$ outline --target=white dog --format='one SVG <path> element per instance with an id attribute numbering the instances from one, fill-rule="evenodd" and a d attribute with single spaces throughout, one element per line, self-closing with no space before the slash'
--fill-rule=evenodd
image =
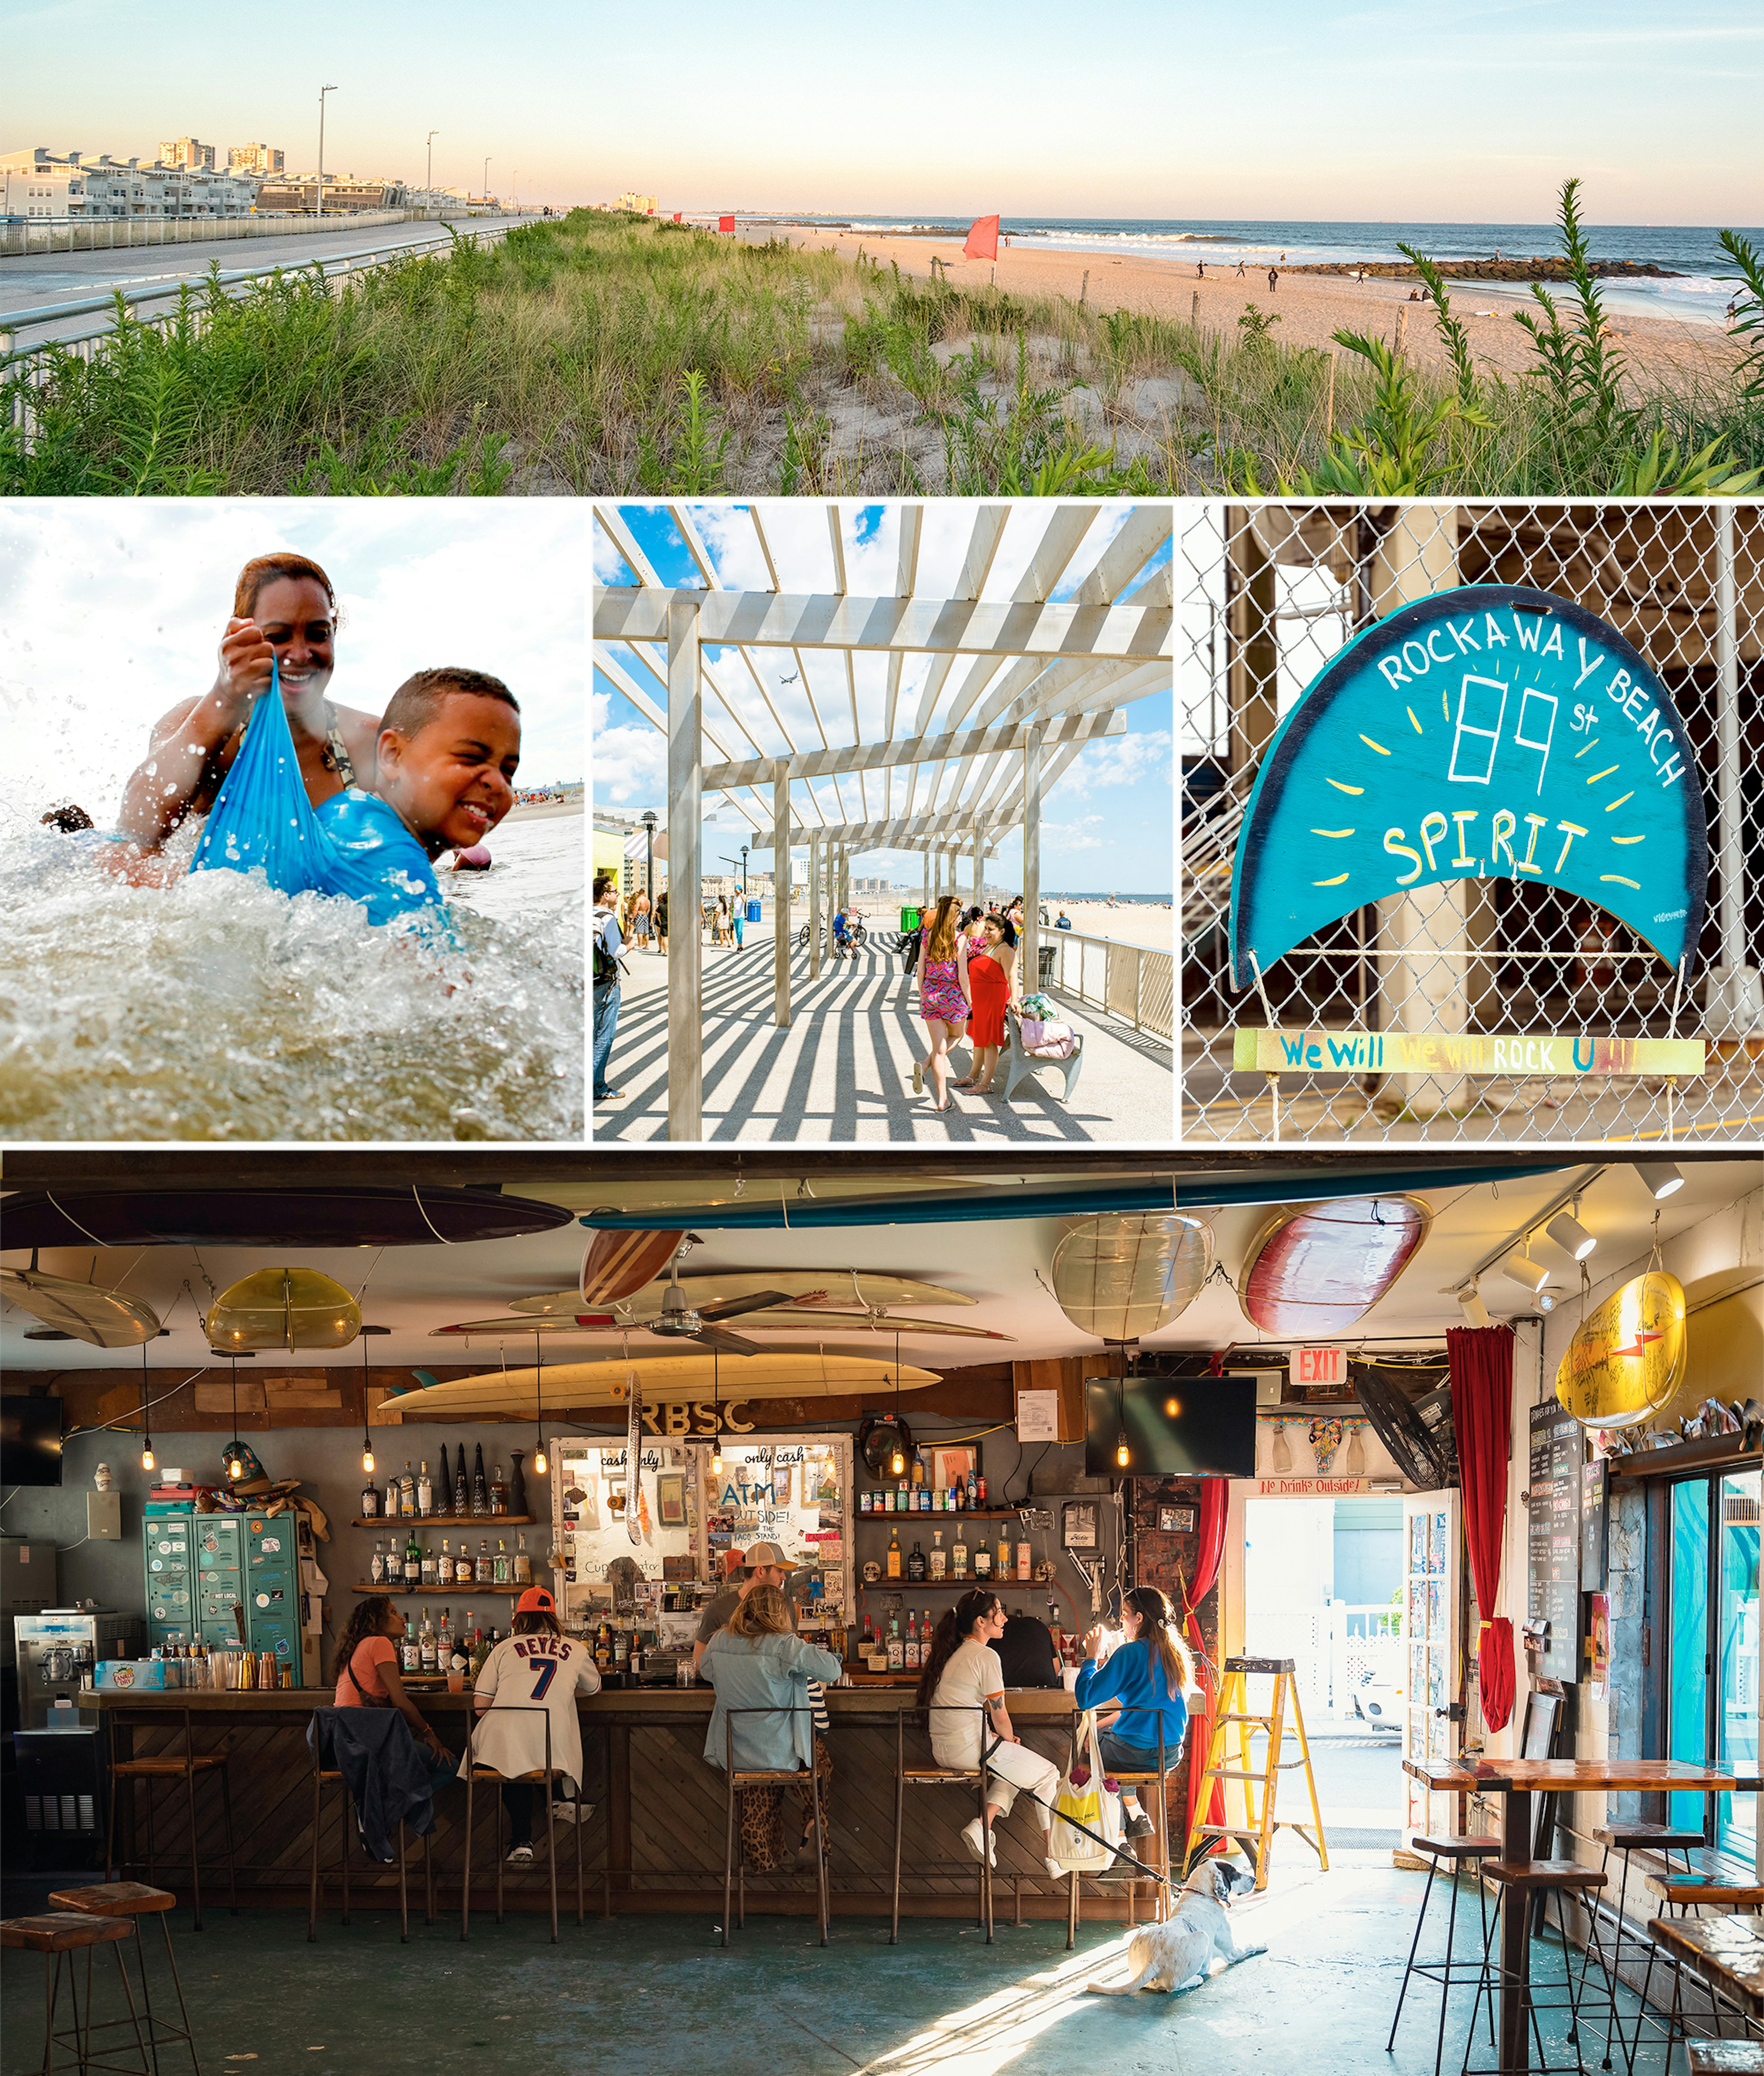
<path id="1" fill-rule="evenodd" d="M 1170 1994 L 1196 1987 L 1206 1979 L 1215 1957 L 1229 1965 L 1267 1953 L 1266 1945 L 1237 1946 L 1226 1915 L 1235 1890 L 1254 1887 L 1254 1872 L 1231 1862 L 1212 1858 L 1195 1869 L 1179 1891 L 1175 1911 L 1167 1921 L 1137 1930 L 1130 1943 L 1127 1958 L 1135 1972 L 1132 1980 L 1117 1987 L 1091 1982 L 1087 1989 L 1096 1994 L 1124 1995 L 1149 1989 Z"/>

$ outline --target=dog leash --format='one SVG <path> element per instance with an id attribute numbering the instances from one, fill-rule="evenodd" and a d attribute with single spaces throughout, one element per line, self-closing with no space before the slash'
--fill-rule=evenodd
<path id="1" fill-rule="evenodd" d="M 1118 1858 L 1125 1860 L 1146 1878 L 1162 1885 L 1166 1879 L 1159 1870 L 1147 1866 L 1123 1846 L 1114 1844 L 1053 1805 L 1044 1804 L 1030 1789 L 1019 1788 L 1018 1792 L 1081 1835 L 1100 1845 L 1105 1852 L 1113 1850 Z M 997 1737 L 989 1749 L 984 1746 L 983 1737 L 981 1755 L 982 1771 L 992 1754 L 1001 1746 L 1005 1740 Z"/>

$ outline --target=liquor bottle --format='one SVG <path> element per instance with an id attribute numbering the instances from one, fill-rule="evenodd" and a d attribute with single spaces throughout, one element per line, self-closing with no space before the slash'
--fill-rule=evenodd
<path id="1" fill-rule="evenodd" d="M 1030 1542 L 1026 1539 L 1018 1542 L 1016 1546 L 1016 1577 L 1020 1581 L 1026 1582 L 1031 1579 L 1032 1552 Z"/>
<path id="2" fill-rule="evenodd" d="M 471 1511 L 464 1443 L 460 1443 L 452 1488 L 452 1510 L 456 1517 L 463 1518 Z"/>
<path id="3" fill-rule="evenodd" d="M 996 1576 L 1001 1580 L 1009 1580 L 1013 1575 L 1013 1547 L 1011 1539 L 1007 1534 L 1001 1534 L 998 1539 Z"/>
<path id="4" fill-rule="evenodd" d="M 420 1671 L 420 1644 L 418 1637 L 415 1630 L 407 1628 L 401 1646 L 401 1671 L 413 1675 Z"/>
<path id="5" fill-rule="evenodd" d="M 890 1631 L 887 1649 L 888 1669 L 892 1672 L 903 1671 L 905 1667 L 905 1645 L 901 1628 L 900 1617 L 897 1611 L 891 1616 Z"/>
<path id="6" fill-rule="evenodd" d="M 918 1635 L 913 1610 L 909 1608 L 908 1611 L 904 1647 L 904 1668 L 909 1672 L 919 1670 L 920 1650 Z"/>
<path id="7" fill-rule="evenodd" d="M 401 1516 L 410 1517 L 415 1514 L 415 1478 L 411 1468 L 410 1460 L 407 1459 L 404 1472 L 399 1478 L 400 1512 Z"/>
<path id="8" fill-rule="evenodd" d="M 925 1466 L 922 1451 L 915 1448 L 911 1471 L 911 1483 L 914 1497 L 914 1510 L 917 1510 L 918 1493 L 923 1489 L 925 1484 Z"/>
<path id="9" fill-rule="evenodd" d="M 915 1539 L 912 1551 L 907 1559 L 906 1574 L 908 1580 L 913 1583 L 924 1583 L 927 1575 L 927 1563 L 920 1542 Z"/>
<path id="10" fill-rule="evenodd" d="M 986 1483 L 984 1475 L 980 1475 L 976 1483 L 976 1504 L 979 1509 L 984 1510 L 987 1505 L 987 1497 Z"/>
<path id="11" fill-rule="evenodd" d="M 532 1584 L 531 1558 L 526 1549 L 524 1531 L 518 1535 L 518 1547 L 513 1560 L 513 1583 L 524 1588 Z"/>
<path id="12" fill-rule="evenodd" d="M 507 1487 L 502 1465 L 499 1462 L 493 1464 L 489 1490 L 489 1507 L 491 1515 L 505 1515 L 509 1510 Z"/>
<path id="13" fill-rule="evenodd" d="M 488 1489 L 484 1471 L 481 1443 L 475 1445 L 473 1476 L 470 1510 L 472 1515 L 479 1517 L 487 1515 L 489 1511 Z"/>
<path id="14" fill-rule="evenodd" d="M 370 1580 L 376 1585 L 384 1583 L 385 1576 L 385 1557 L 381 1541 L 377 1538 L 370 1564 Z"/>
<path id="15" fill-rule="evenodd" d="M 970 1471 L 965 1480 L 965 1497 L 967 1510 L 972 1511 L 976 1506 L 976 1483 L 975 1474 Z"/>
<path id="16" fill-rule="evenodd" d="M 444 1673 L 450 1670 L 454 1644 L 448 1610 L 443 1608 L 436 1639 L 437 1671 Z"/>
<path id="17" fill-rule="evenodd" d="M 992 1576 L 992 1555 L 990 1547 L 983 1538 L 976 1546 L 973 1553 L 973 1575 L 976 1581 L 988 1580 Z"/>
<path id="18" fill-rule="evenodd" d="M 499 1538 L 493 1562 L 493 1583 L 501 1585 L 511 1584 L 510 1560 L 507 1554 L 505 1540 Z"/>
<path id="19" fill-rule="evenodd" d="M 890 1580 L 899 1579 L 902 1572 L 902 1557 L 897 1530 L 891 1530 L 891 1538 L 886 1557 L 886 1575 Z"/>
<path id="20" fill-rule="evenodd" d="M 428 1609 L 425 1607 L 418 1639 L 418 1669 L 422 1674 L 433 1675 L 436 1669 L 436 1641 Z"/>
<path id="21" fill-rule="evenodd" d="M 860 1654 L 866 1664 L 874 1648 L 875 1635 L 872 1616 L 866 1609 Z"/>
<path id="22" fill-rule="evenodd" d="M 377 1488 L 370 1480 L 364 1485 L 361 1497 L 361 1511 L 364 1518 L 372 1519 L 379 1517 L 380 1494 Z"/>
<path id="23" fill-rule="evenodd" d="M 422 1551 L 413 1528 L 405 1555 L 404 1575 L 406 1588 L 413 1589 L 419 1588 L 422 1582 Z"/>
<path id="24" fill-rule="evenodd" d="M 481 1538 L 480 1549 L 476 1563 L 476 1583 L 487 1585 L 493 1583 L 493 1563 L 489 1551 L 487 1540 Z"/>
<path id="25" fill-rule="evenodd" d="M 448 1538 L 443 1538 L 439 1555 L 436 1561 L 436 1583 L 441 1586 L 451 1585 L 454 1577 L 454 1560 L 450 1552 Z"/>
<path id="26" fill-rule="evenodd" d="M 953 1576 L 959 1580 L 966 1580 L 969 1575 L 970 1551 L 965 1542 L 965 1525 L 959 1522 L 955 1533 L 955 1540 L 951 1553 Z"/>
<path id="27" fill-rule="evenodd" d="M 418 1515 L 426 1518 L 434 1511 L 434 1487 L 429 1475 L 426 1462 L 425 1459 L 420 1462 L 415 1490 Z"/>
<path id="28" fill-rule="evenodd" d="M 946 1576 L 947 1555 L 942 1547 L 942 1530 L 933 1530 L 933 1548 L 929 1559 L 929 1576 L 934 1581 L 942 1580 Z"/>
<path id="29" fill-rule="evenodd" d="M 848 1634 L 842 1616 L 835 1614 L 830 1636 L 829 1646 L 834 1655 L 843 1663 L 846 1660 L 849 1645 Z"/>

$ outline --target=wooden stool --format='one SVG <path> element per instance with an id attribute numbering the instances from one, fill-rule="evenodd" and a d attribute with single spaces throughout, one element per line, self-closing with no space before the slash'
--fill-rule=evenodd
<path id="1" fill-rule="evenodd" d="M 1537 2052 L 1537 2069 L 1550 2070 L 1536 2016 L 1539 2010 L 1568 2009 L 1571 2018 L 1566 2040 L 1575 2047 L 1577 2070 L 1582 2065 L 1578 2046 L 1581 2016 L 1585 2002 L 1584 1970 L 1578 1978 L 1569 1959 L 1571 1951 L 1562 1902 L 1563 1895 L 1592 1896 L 1607 1887 L 1606 1874 L 1571 1860 L 1541 1859 L 1515 1862 L 1487 1859 L 1479 1862 L 1479 1876 L 1499 1891 L 1495 1918 L 1485 1941 L 1462 2076 L 1497 2076 L 1496 2070 L 1473 2071 L 1467 2058 L 1483 1994 L 1494 2003 L 1502 1968 L 1496 1958 L 1502 1912 L 1512 1908 L 1529 1913 L 1534 1902 L 1541 1900 L 1546 1924 L 1548 1897 L 1555 1895 L 1564 1953 L 1564 1985 L 1569 1995 L 1566 2006 L 1539 2003 L 1527 1970 L 1524 2001 Z M 1610 2018 L 1615 2020 L 1614 1973 L 1606 1962 L 1599 1939 L 1598 1914 L 1588 1903 L 1589 1940 L 1606 1983 Z"/>
<path id="2" fill-rule="evenodd" d="M 1637 1821 L 1616 1823 L 1594 1829 L 1592 1837 L 1604 1849 L 1600 1870 L 1608 1872 L 1608 1861 L 1613 1850 L 1622 1855 L 1619 1891 L 1614 1910 L 1596 1900 L 1587 1907 L 1595 1910 L 1605 1909 L 1612 1920 L 1612 1945 L 1609 1958 L 1613 1975 L 1620 1971 L 1625 1951 L 1651 1964 L 1656 1949 L 1650 1939 L 1627 1929 L 1626 1899 L 1633 1852 L 1656 1851 L 1666 1858 L 1669 1871 L 1673 1853 L 1684 1855 L 1686 1873 L 1689 1872 L 1691 1852 L 1703 1846 L 1702 1833 L 1671 1826 Z M 1613 2016 L 1608 2023 L 1606 2050 L 1600 2068 L 1610 2069 L 1612 2037 L 1621 2038 L 1613 1988 Z M 1645 2007 L 1645 2001 L 1637 2017 L 1637 2036 L 1625 2048 L 1626 2062 L 1633 2062 Z M 1581 1958 L 1582 1984 L 1593 1954 L 1590 1941 Z"/>
<path id="3" fill-rule="evenodd" d="M 769 1717 L 804 1715 L 809 1718 L 811 1757 L 805 1774 L 811 1793 L 816 1851 L 818 1915 L 821 1946 L 828 1945 L 830 1902 L 826 1864 L 824 1809 L 813 1743 L 813 1709 L 781 1709 L 755 1708 L 725 1712 L 726 1804 L 725 1887 L 721 1945 L 729 1945 L 731 1889 L 738 1884 L 736 1805 L 739 1791 L 750 1786 L 802 1786 L 805 1773 L 800 1763 L 789 1769 L 735 1769 L 733 1754 L 734 1719 L 740 1715 L 761 1715 Z M 738 1924 L 745 1929 L 745 1854 L 739 1854 Z"/>
<path id="4" fill-rule="evenodd" d="M 323 1907 L 323 1877 L 321 1867 L 321 1794 L 323 1783 L 334 1783 L 343 1786 L 339 1819 L 339 1861 L 342 1890 L 341 1924 L 350 1924 L 350 1829 L 352 1800 L 341 1771 L 322 1768 L 314 1762 L 308 1943 L 315 1942 L 318 1919 Z M 401 1819 L 397 1826 L 401 1943 L 408 1943 L 408 1916 L 406 1826 Z M 425 1881 L 425 1923 L 435 1923 L 431 1829 L 422 1838 Z"/>
<path id="5" fill-rule="evenodd" d="M 168 1913 L 177 1906 L 173 1893 L 129 1881 L 54 1891 L 48 1899 L 59 1909 L 107 1919 L 127 1919 L 132 1922 L 142 1987 L 142 2012 L 156 2073 L 159 2046 L 183 2041 L 190 2053 L 193 2071 L 201 2074 L 169 1933 Z M 139 1920 L 142 1915 L 156 1915 L 161 1926 L 168 1964 L 182 2022 L 177 2027 L 154 2016 Z"/>
<path id="6" fill-rule="evenodd" d="M 980 1862 L 977 1896 L 977 1923 L 984 1929 L 987 1943 L 992 1943 L 992 1841 L 987 1816 L 984 1767 L 957 1768 L 933 1765 L 909 1767 L 906 1765 L 904 1738 L 906 1710 L 896 1716 L 897 1738 L 893 1871 L 890 1944 L 898 1944 L 905 1796 L 906 1788 L 934 1787 L 970 1782 L 975 1784 L 984 1851 Z M 984 1740 L 986 1726 L 984 1709 L 971 1710 L 978 1717 L 980 1737 Z M 1068 1949 L 1074 1943 L 1068 1907 Z"/>
<path id="7" fill-rule="evenodd" d="M 1455 1915 L 1460 1866 L 1497 1857 L 1501 1849 L 1499 1838 L 1474 1835 L 1454 1834 L 1435 1837 L 1416 1836 L 1411 1850 L 1429 1858 L 1429 1871 L 1386 2050 L 1392 2052 L 1410 1976 L 1417 1974 L 1442 1987 L 1442 1998 L 1434 2076 L 1440 2076 L 1450 1991 L 1454 1986 L 1481 1980 L 1481 1966 L 1454 1966 Z M 1441 1962 L 1418 1964 L 1415 1958 L 1434 1880 L 1443 1863 L 1449 1867 L 1451 1887 L 1446 1953 Z M 1489 1930 L 1484 1888 L 1479 1879 L 1475 1883 L 1485 1950 L 1488 1945 Z M 1491 2048 L 1496 2048 L 1492 1999 L 1489 2014 Z"/>
<path id="8" fill-rule="evenodd" d="M 1158 1764 L 1156 1771 L 1120 1771 L 1105 1768 L 1106 1775 L 1122 1787 L 1156 1784 L 1159 1816 L 1158 1826 L 1159 1882 L 1155 1910 L 1155 1921 L 1165 1921 L 1173 1908 L 1167 1805 L 1163 1785 L 1167 1774 L 1162 1713 L 1159 1717 Z M 1134 1924 L 1138 1878 L 1125 1881 L 1128 1925 Z"/>
<path id="9" fill-rule="evenodd" d="M 46 1962 L 46 2034 L 42 2076 L 54 2076 L 56 2044 L 71 2044 L 76 2068 L 82 2076 L 94 2069 L 121 2072 L 121 2076 L 143 2076 L 148 2066 L 148 2047 L 144 2042 L 127 1972 L 118 1949 L 118 1969 L 129 2007 L 128 2019 L 100 2021 L 97 2031 L 127 2023 L 133 2028 L 136 2052 L 141 2057 L 139 2067 L 94 2057 L 92 2051 L 92 1956 L 101 1944 L 119 1948 L 130 1936 L 130 1924 L 121 1919 L 73 1912 L 58 1912 L 0 1920 L 0 1948 L 37 1951 L 44 1954 Z M 73 2024 L 58 2032 L 54 2023 L 64 1959 Z M 76 1955 L 81 1949 L 87 1952 L 85 2024 L 81 2025 Z"/>
<path id="10" fill-rule="evenodd" d="M 1666 2061 L 1669 2065 L 1673 2046 L 1681 2041 L 1690 2047 L 1689 2018 L 1682 1996 L 1683 1974 L 1687 1965 L 1711 1997 L 1710 2022 L 1719 2034 L 1723 2005 L 1743 2028 L 1745 2037 L 1737 2041 L 1716 2040 L 1699 2043 L 1706 2049 L 1749 2045 L 1757 2042 L 1764 2019 L 1764 1916 L 1737 1913 L 1709 1918 L 1657 1918 L 1647 1928 L 1659 1951 L 1671 1957 L 1674 1965 L 1673 1998 L 1665 2030 Z M 1651 1980 L 1651 1966 L 1643 1989 L 1644 2004 Z M 1716 2060 L 1708 2066 L 1719 2070 L 1724 2065 Z"/>
<path id="11" fill-rule="evenodd" d="M 106 1883 L 110 1885 L 116 1866 L 113 1849 L 118 1794 L 114 1790 L 122 1781 L 144 1781 L 148 1785 L 148 1841 L 147 1871 L 151 1883 L 154 1870 L 152 1783 L 156 1779 L 181 1779 L 185 1787 L 189 1830 L 194 1930 L 203 1930 L 195 1787 L 198 1778 L 218 1775 L 222 1789 L 229 1886 L 229 1914 L 237 1916 L 235 1850 L 227 1759 L 224 1753 L 196 1754 L 191 1712 L 183 1711 L 183 1753 L 119 1760 L 114 1757 L 114 1718 L 108 1717 L 111 1741 L 110 1771 L 113 1782 L 106 1838 Z"/>
<path id="12" fill-rule="evenodd" d="M 468 1936 L 475 1783 L 481 1779 L 501 1783 L 511 1780 L 536 1785 L 543 1781 L 545 1790 L 545 1826 L 549 1880 L 551 1944 L 559 1942 L 553 1786 L 554 1777 L 549 1712 L 540 1709 L 518 1712 L 538 1713 L 545 1719 L 545 1766 L 514 1776 L 505 1776 L 497 1769 L 476 1763 L 472 1757 L 473 1739 L 493 1710 L 477 1713 L 468 1731 L 465 1750 L 465 1776 L 467 1789 L 464 1861 L 461 1904 L 460 1938 L 463 1942 Z M 496 1921 L 501 1924 L 504 1916 L 504 1857 L 502 1852 L 502 1802 L 498 1794 L 496 1819 L 497 1853 Z M 584 1922 L 581 1821 L 574 1825 L 577 1924 Z"/>
<path id="13" fill-rule="evenodd" d="M 1764 1885 L 1721 1881 L 1715 1877 L 1691 1875 L 1682 1878 L 1675 1876 L 1649 1876 L 1645 1887 L 1684 1915 L 1693 1908 L 1713 1908 L 1728 1913 L 1758 1914 L 1764 1907 Z"/>

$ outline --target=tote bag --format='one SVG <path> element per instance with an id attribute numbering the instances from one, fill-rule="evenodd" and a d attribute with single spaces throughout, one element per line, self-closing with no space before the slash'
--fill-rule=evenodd
<path id="1" fill-rule="evenodd" d="M 1070 1759 L 1057 1791 L 1048 1851 L 1066 1871 L 1095 1874 L 1111 1863 L 1121 1835 L 1119 1799 L 1104 1792 L 1095 1711 L 1085 1711 L 1080 1719 Z M 1075 1784 L 1071 1775 L 1087 1767 L 1088 1778 Z"/>

